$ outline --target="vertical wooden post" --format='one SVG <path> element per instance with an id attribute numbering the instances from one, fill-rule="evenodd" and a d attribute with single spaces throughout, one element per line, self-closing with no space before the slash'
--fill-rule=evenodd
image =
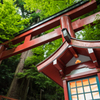
<path id="1" fill-rule="evenodd" d="M 30 41 L 31 37 L 31 35 L 29 35 L 25 37 L 24 44 Z"/>
<path id="2" fill-rule="evenodd" d="M 5 48 L 3 45 L 0 45 L 0 57 Z"/>
<path id="3" fill-rule="evenodd" d="M 97 74 L 99 81 L 99 85 L 100 83 L 100 72 L 98 73 Z"/>
<path id="4" fill-rule="evenodd" d="M 65 80 L 63 80 L 63 84 L 64 94 L 65 100 L 69 100 L 68 94 L 67 81 Z"/>
<path id="5" fill-rule="evenodd" d="M 65 15 L 63 16 L 62 16 L 60 20 L 61 28 L 62 29 L 66 28 L 71 36 L 71 37 L 75 38 L 75 34 L 73 30 L 70 17 L 66 15 Z"/>
<path id="6" fill-rule="evenodd" d="M 2 45 L 0 45 L 0 55 L 1 57 L 2 53 L 5 49 L 6 48 Z M 0 60 L 0 65 L 2 62 L 2 60 Z"/>

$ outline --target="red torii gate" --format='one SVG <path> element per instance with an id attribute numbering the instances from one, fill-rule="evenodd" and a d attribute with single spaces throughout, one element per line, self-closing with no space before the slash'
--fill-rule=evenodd
<path id="1" fill-rule="evenodd" d="M 22 52 L 33 48 L 43 44 L 54 40 L 62 37 L 63 43 L 59 49 L 44 61 L 37 65 L 37 69 L 41 72 L 43 73 L 53 80 L 58 84 L 64 88 L 65 100 L 80 100 L 78 99 L 73 99 L 74 96 L 71 94 L 71 98 L 68 94 L 70 94 L 70 92 L 68 90 L 68 83 L 69 81 L 74 79 L 78 79 L 89 76 L 95 75 L 99 76 L 98 77 L 100 83 L 100 41 L 87 41 L 77 40 L 75 37 L 74 31 L 76 32 L 82 29 L 84 24 L 85 25 L 92 24 L 93 20 L 94 21 L 97 14 L 100 14 L 100 12 L 97 13 L 87 17 L 83 19 L 79 19 L 71 23 L 71 21 L 71 20 L 91 11 L 96 8 L 96 2 L 97 1 L 93 0 L 91 2 L 85 1 L 83 1 L 79 4 L 73 5 L 75 6 L 74 9 L 72 9 L 73 7 L 59 15 L 55 17 L 56 16 L 51 16 L 51 17 L 30 27 L 23 32 L 24 33 L 16 37 L 10 41 L 4 42 L 6 43 L 1 44 L 0 49 L 0 60 L 2 60 L 6 58 Z M 56 29 L 52 32 L 37 38 L 31 40 L 31 36 L 32 37 L 50 29 L 59 25 L 60 25 L 61 25 L 61 27 Z M 12 43 L 14 45 L 21 42 L 22 41 L 24 41 L 24 43 L 20 45 L 15 48 L 6 50 L 8 48 L 10 43 Z M 86 68 L 89 70 L 86 72 L 82 71 L 84 72 L 79 73 L 80 71 L 78 70 Z M 79 71 L 75 74 L 71 73 L 74 71 Z M 95 99 L 94 95 L 91 97 Z M 78 93 L 76 97 L 78 98 Z M 84 96 L 85 98 L 85 93 Z M 86 100 L 88 99 L 83 99 Z"/>

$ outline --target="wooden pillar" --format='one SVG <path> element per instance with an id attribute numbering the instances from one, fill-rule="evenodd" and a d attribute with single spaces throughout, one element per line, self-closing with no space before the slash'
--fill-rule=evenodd
<path id="1" fill-rule="evenodd" d="M 100 83 L 100 72 L 98 73 L 97 74 L 99 81 L 99 85 Z"/>
<path id="2" fill-rule="evenodd" d="M 63 80 L 63 83 L 64 95 L 65 100 L 69 100 L 68 94 L 67 81 L 65 80 Z"/>
<path id="3" fill-rule="evenodd" d="M 61 28 L 61 29 L 65 29 L 65 27 L 68 31 L 71 37 L 75 38 L 75 34 L 73 30 L 71 20 L 69 16 L 65 15 L 63 16 L 62 16 L 60 20 Z"/>
<path id="4" fill-rule="evenodd" d="M 0 55 L 1 57 L 2 53 L 6 48 L 2 45 L 0 45 Z M 0 65 L 2 62 L 2 60 L 0 60 Z"/>

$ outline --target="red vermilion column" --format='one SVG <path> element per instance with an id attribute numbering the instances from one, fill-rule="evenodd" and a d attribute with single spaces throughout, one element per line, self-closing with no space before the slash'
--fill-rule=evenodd
<path id="1" fill-rule="evenodd" d="M 67 81 L 65 80 L 63 80 L 63 84 L 64 94 L 65 100 L 69 100 L 68 94 Z"/>
<path id="2" fill-rule="evenodd" d="M 71 36 L 71 37 L 75 38 L 75 34 L 73 30 L 71 20 L 69 16 L 65 15 L 61 17 L 60 21 L 61 29 L 67 28 L 68 31 Z M 65 37 L 62 36 L 63 41 L 64 43 L 64 39 L 63 38 Z"/>
<path id="3" fill-rule="evenodd" d="M 99 80 L 99 84 L 100 82 L 100 71 L 99 73 L 97 73 L 98 78 Z"/>
<path id="4" fill-rule="evenodd" d="M 2 54 L 2 53 L 6 48 L 2 45 L 0 45 L 0 58 Z M 0 60 L 0 65 L 2 61 L 3 60 Z"/>

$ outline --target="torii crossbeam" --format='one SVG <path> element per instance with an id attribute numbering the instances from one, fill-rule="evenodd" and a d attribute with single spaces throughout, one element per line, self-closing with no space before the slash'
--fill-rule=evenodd
<path id="1" fill-rule="evenodd" d="M 80 79 L 80 78 L 85 78 L 84 77 L 88 80 L 94 79 L 95 82 L 95 77 L 91 78 L 87 78 L 90 76 L 95 75 L 99 78 L 98 79 L 95 84 L 96 86 L 99 80 L 100 83 L 100 41 L 87 41 L 77 40 L 74 33 L 82 29 L 84 25 L 92 24 L 97 14 L 100 14 L 100 12 L 94 14 L 85 18 L 76 20 L 77 21 L 71 22 L 71 20 L 76 18 L 89 12 L 93 10 L 97 7 L 96 2 L 95 0 L 91 0 L 91 2 L 88 1 L 90 0 L 85 0 L 87 1 L 82 1 L 69 8 L 66 9 L 36 24 L 21 32 L 23 33 L 21 34 L 10 41 L 4 42 L 6 43 L 1 44 L 0 49 L 0 60 L 2 60 L 6 58 L 22 52 L 33 48 L 48 42 L 55 40 L 62 37 L 63 43 L 58 49 L 58 50 L 45 60 L 39 64 L 37 66 L 38 71 L 43 73 L 54 81 L 62 87 L 64 88 L 64 90 L 65 100 L 82 100 L 82 99 L 79 98 L 85 98 L 84 100 L 88 100 L 91 99 L 91 100 L 95 99 L 95 98 L 99 100 L 100 98 L 100 96 L 98 96 L 98 92 L 100 95 L 99 88 L 100 87 L 98 84 L 98 91 L 97 89 L 94 93 L 92 90 L 92 88 L 91 89 L 92 92 L 87 92 L 91 94 L 91 96 L 89 96 L 89 99 L 87 99 L 87 95 L 85 91 L 85 87 L 83 80 L 84 79 L 81 80 L 82 84 L 82 87 L 84 87 L 84 93 L 78 93 L 78 89 L 79 87 L 77 86 L 73 88 L 74 87 L 72 87 L 74 83 L 69 81 Z M 57 26 L 58 26 L 61 25 L 61 27 L 56 29 L 52 32 L 37 38 L 31 40 L 32 37 L 41 33 Z M 15 48 L 9 49 L 7 51 L 7 48 L 9 48 L 9 44 L 11 43 L 14 45 L 21 42 L 22 41 L 24 41 L 24 43 L 20 45 Z M 88 86 L 92 87 L 94 84 L 91 85 L 91 81 L 88 82 L 90 82 Z M 73 89 L 75 90 L 76 88 L 77 87 L 77 93 L 74 91 L 73 93 Z M 75 83 L 76 85 L 78 81 L 75 81 Z M 93 94 L 97 93 L 96 96 Z M 72 94 L 75 92 L 76 94 Z"/>
<path id="2" fill-rule="evenodd" d="M 57 14 L 57 18 L 55 14 L 55 16 L 51 16 L 51 17 L 36 24 L 22 31 L 23 33 L 20 35 L 16 37 L 10 41 L 4 42 L 6 43 L 1 44 L 0 51 L 1 55 L 0 56 L 0 60 L 1 60 L 14 55 L 22 52 L 33 48 L 43 44 L 54 40 L 62 37 L 62 35 L 61 28 L 55 29 L 56 30 L 52 32 L 38 38 L 36 38 L 33 40 L 31 40 L 31 36 L 32 37 L 50 29 L 59 25 L 60 25 L 60 20 L 61 16 L 66 15 L 70 15 L 68 16 L 72 19 L 71 20 L 76 18 L 89 12 L 90 11 L 91 11 L 96 8 L 96 4 L 95 0 L 93 0 L 90 2 L 85 1 L 78 3 L 80 4 L 76 4 L 73 8 L 73 6 L 68 9 L 66 9 L 62 12 L 64 13 Z M 72 26 L 75 32 L 83 28 L 83 25 L 91 24 L 94 20 L 96 15 L 95 13 L 94 15 L 92 15 L 86 18 L 82 19 L 80 19 L 72 23 Z M 5 48 L 8 48 L 11 43 L 14 45 L 21 42 L 24 41 L 24 43 L 15 48 L 8 50 L 6 49 L 5 51 Z M 99 11 L 98 14 L 100 13 Z"/>

